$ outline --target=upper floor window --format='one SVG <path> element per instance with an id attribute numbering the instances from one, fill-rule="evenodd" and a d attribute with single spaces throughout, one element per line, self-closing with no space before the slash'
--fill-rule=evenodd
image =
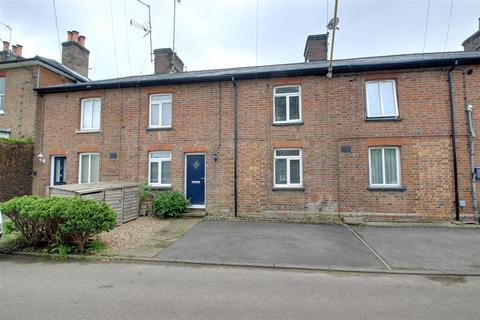
<path id="1" fill-rule="evenodd" d="M 300 149 L 276 149 L 274 152 L 274 187 L 301 187 L 303 182 L 302 181 L 302 157 Z"/>
<path id="2" fill-rule="evenodd" d="M 367 118 L 396 117 L 398 116 L 397 96 L 396 95 L 395 80 L 382 80 L 380 81 L 366 81 L 366 92 Z"/>
<path id="3" fill-rule="evenodd" d="M 162 186 L 167 187 L 171 186 L 171 152 L 167 151 L 159 151 L 155 152 L 149 152 L 149 185 L 154 186 Z"/>
<path id="4" fill-rule="evenodd" d="M 172 125 L 172 94 L 155 94 L 150 96 L 149 117 L 149 128 L 170 128 Z"/>
<path id="5" fill-rule="evenodd" d="M 81 102 L 81 130 L 100 130 L 101 106 L 101 99 L 97 98 L 87 99 L 83 99 Z"/>
<path id="6" fill-rule="evenodd" d="M 79 157 L 79 184 L 86 183 L 99 182 L 99 153 L 82 153 Z"/>
<path id="7" fill-rule="evenodd" d="M 301 122 L 301 86 L 284 86 L 280 87 L 274 87 L 274 123 L 290 123 Z"/>
<path id="8" fill-rule="evenodd" d="M 398 147 L 373 147 L 369 149 L 369 156 L 370 186 L 375 187 L 400 187 L 400 151 Z"/>
<path id="9" fill-rule="evenodd" d="M 0 77 L 0 114 L 2 114 L 4 113 L 5 97 L 5 77 Z"/>

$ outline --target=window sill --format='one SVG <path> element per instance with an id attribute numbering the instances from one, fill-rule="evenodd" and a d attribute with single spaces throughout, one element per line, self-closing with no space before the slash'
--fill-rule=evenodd
<path id="1" fill-rule="evenodd" d="M 368 117 L 364 119 L 365 121 L 370 122 L 374 122 L 379 121 L 377 122 L 388 121 L 401 121 L 402 119 L 401 117 L 397 116 L 393 116 L 391 117 Z"/>
<path id="2" fill-rule="evenodd" d="M 170 186 L 164 185 L 166 186 L 155 186 L 149 185 L 148 188 L 154 190 L 171 190 L 172 188 L 171 184 Z"/>
<path id="3" fill-rule="evenodd" d="M 366 188 L 368 189 L 366 190 L 371 191 L 387 191 L 385 192 L 391 191 L 402 192 L 408 190 L 405 188 L 400 186 L 394 187 L 374 187 L 370 186 Z"/>
<path id="4" fill-rule="evenodd" d="M 146 131 L 165 131 L 172 130 L 172 127 L 150 127 L 146 128 Z"/>
<path id="5" fill-rule="evenodd" d="M 298 125 L 302 125 L 305 123 L 302 121 L 292 121 L 290 122 L 274 122 L 273 121 L 272 126 L 289 126 Z"/>
<path id="6" fill-rule="evenodd" d="M 0 115 L 2 115 L 6 113 L 4 111 L 0 111 Z"/>
<path id="7" fill-rule="evenodd" d="M 77 134 L 81 134 L 96 133 L 101 133 L 101 130 L 95 129 L 93 130 L 75 130 L 76 135 Z"/>
<path id="8" fill-rule="evenodd" d="M 303 191 L 306 189 L 303 187 L 274 187 L 273 186 L 272 191 Z"/>

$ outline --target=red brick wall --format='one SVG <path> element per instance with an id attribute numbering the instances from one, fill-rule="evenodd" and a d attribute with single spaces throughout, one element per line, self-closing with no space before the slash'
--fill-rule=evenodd
<path id="1" fill-rule="evenodd" d="M 375 219 L 449 220 L 454 216 L 453 183 L 447 74 L 447 69 L 339 75 L 330 80 L 322 76 L 238 81 L 238 202 L 240 215 L 319 215 L 335 213 L 360 214 Z M 212 213 L 231 214 L 233 207 L 233 108 L 230 82 L 140 88 L 103 90 L 45 95 L 45 110 L 44 151 L 47 157 L 60 153 L 67 153 L 67 175 L 69 184 L 78 181 L 78 153 L 86 150 L 101 152 L 101 180 L 146 181 L 148 167 L 148 150 L 172 150 L 173 189 L 183 191 L 185 152 L 206 151 L 207 210 Z M 479 105 L 480 79 L 476 69 L 472 75 L 465 75 L 467 94 L 464 98 L 462 67 L 454 72 L 457 123 L 460 188 L 460 199 L 466 201 L 466 207 L 461 210 L 462 216 L 469 216 L 472 212 L 465 118 L 465 101 Z M 400 147 L 403 191 L 368 191 L 368 146 L 391 145 Z M 396 79 L 400 121 L 365 121 L 364 81 L 379 78 Z M 273 191 L 273 150 L 277 147 L 302 147 L 304 191 Z M 287 84 L 302 85 L 302 125 L 273 126 L 273 86 Z M 171 93 L 173 97 L 173 130 L 148 131 L 148 96 L 153 93 Z M 75 134 L 80 124 L 80 99 L 84 97 L 100 97 L 102 101 L 102 133 Z M 48 182 L 50 170 L 48 162 L 40 168 L 36 190 L 41 191 Z M 351 153 L 340 153 L 341 145 L 351 145 Z M 117 152 L 119 158 L 112 160 L 108 157 L 109 152 Z M 218 161 L 214 162 L 211 156 L 218 150 Z M 475 120 L 480 117 L 475 110 Z"/>

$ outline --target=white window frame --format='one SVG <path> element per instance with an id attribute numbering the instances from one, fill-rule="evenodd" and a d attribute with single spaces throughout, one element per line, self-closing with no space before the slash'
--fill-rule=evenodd
<path id="1" fill-rule="evenodd" d="M 398 107 L 398 103 L 396 87 L 396 81 L 392 79 L 390 80 L 377 80 L 365 81 L 365 90 L 366 110 L 367 118 L 392 118 L 397 117 L 399 116 Z M 393 88 L 395 113 L 393 114 L 387 114 L 389 115 L 384 114 L 384 110 L 382 92 L 380 89 L 380 83 L 391 83 L 393 84 Z M 369 101 L 368 96 L 367 88 L 368 84 L 372 84 L 370 83 L 376 83 L 378 86 L 380 101 L 380 103 L 381 115 L 370 115 Z"/>
<path id="2" fill-rule="evenodd" d="M 99 98 L 84 98 L 86 99 L 81 99 L 81 116 L 80 131 L 87 131 L 85 132 L 92 131 L 99 131 L 101 127 L 102 115 L 102 106 L 101 99 Z M 84 102 L 86 102 L 87 101 L 92 101 L 92 128 L 84 128 L 84 122 L 83 124 L 84 114 Z M 98 128 L 94 128 L 93 125 L 93 101 L 99 101 L 100 105 L 99 116 L 99 124 Z"/>
<path id="3" fill-rule="evenodd" d="M 0 110 L 0 115 L 5 113 L 5 91 L 4 93 L 0 93 L 0 97 L 4 99 L 1 99 L 0 100 L 1 101 L 3 100 L 3 105 L 1 106 L 2 108 Z M 4 89 L 6 92 L 6 77 L 1 77 L 0 78 L 1 79 L 3 78 L 5 83 Z"/>
<path id="4" fill-rule="evenodd" d="M 149 128 L 170 128 L 172 127 L 173 119 L 173 95 L 171 94 L 151 94 L 149 97 Z M 171 121 L 170 125 L 164 126 L 162 125 L 163 119 L 163 104 L 166 103 L 170 103 L 171 107 Z M 160 105 L 159 116 L 159 125 L 152 125 L 152 104 L 158 104 Z M 169 97 L 169 102 L 165 101 L 164 102 L 160 102 L 156 101 L 157 102 L 152 103 L 152 97 L 154 97 L 155 96 L 162 96 Z"/>
<path id="5" fill-rule="evenodd" d="M 302 121 L 302 107 L 301 90 L 301 86 L 299 85 L 286 85 L 284 86 L 277 86 L 273 88 L 273 122 L 276 123 L 280 124 L 285 123 L 301 123 Z M 286 120 L 282 121 L 277 121 L 275 115 L 276 115 L 276 111 L 275 98 L 278 97 L 286 97 Z M 290 120 L 290 97 L 292 97 L 293 96 L 298 96 L 299 100 L 299 119 L 296 119 Z M 276 90 L 280 88 L 287 88 L 289 87 L 294 87 L 298 88 L 298 92 L 294 93 L 282 93 L 276 94 Z"/>
<path id="6" fill-rule="evenodd" d="M 100 172 L 101 172 L 100 163 L 101 162 L 100 155 L 99 153 L 80 153 L 79 156 L 79 171 L 78 182 L 79 184 L 92 183 L 91 180 L 91 171 L 92 155 L 97 155 L 98 157 L 99 164 L 98 165 L 98 183 L 101 179 Z M 88 155 L 89 156 L 88 167 L 88 182 L 81 182 L 82 172 L 82 162 L 81 160 L 82 156 L 86 156 Z"/>
<path id="7" fill-rule="evenodd" d="M 172 164 L 172 152 L 170 151 L 150 151 L 148 155 L 148 185 L 154 187 L 171 187 L 171 183 L 169 184 L 162 184 L 161 180 L 162 174 L 162 163 L 165 162 L 169 161 L 171 166 Z M 151 180 L 151 163 L 153 162 L 157 162 L 158 164 L 158 182 L 156 183 L 152 183 Z M 167 152 L 171 155 L 170 156 L 169 158 L 154 158 L 152 161 L 151 154 L 157 152 Z M 171 169 L 171 174 L 173 173 Z"/>
<path id="8" fill-rule="evenodd" d="M 369 186 L 373 188 L 396 188 L 401 187 L 401 178 L 400 147 L 385 146 L 380 147 L 369 147 L 368 150 L 369 174 Z M 386 174 L 385 169 L 385 149 L 396 149 L 397 173 L 396 171 L 397 177 L 397 184 L 386 184 L 385 181 Z M 372 184 L 372 176 L 373 170 L 372 172 L 371 157 L 371 150 L 382 150 L 382 179 L 384 183 L 380 184 Z"/>
<path id="9" fill-rule="evenodd" d="M 298 148 L 275 148 L 274 151 L 274 157 L 273 161 L 274 165 L 273 180 L 274 184 L 274 188 L 299 188 L 303 187 L 303 170 L 302 149 Z M 287 174 L 287 184 L 276 184 L 276 159 L 286 159 L 287 161 L 287 168 L 286 166 Z M 300 166 L 299 165 L 300 175 L 300 179 L 299 183 L 293 183 L 295 184 L 290 183 L 290 160 L 299 160 Z M 281 151 L 283 150 L 292 150 L 299 151 L 299 156 L 277 156 L 277 151 Z"/>

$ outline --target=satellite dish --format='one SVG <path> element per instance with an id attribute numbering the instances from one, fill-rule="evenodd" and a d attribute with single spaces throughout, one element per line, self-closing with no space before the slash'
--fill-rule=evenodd
<path id="1" fill-rule="evenodd" d="M 333 30 L 334 26 L 335 26 L 337 30 L 339 29 L 338 26 L 339 22 L 339 18 L 337 16 L 336 18 L 332 18 L 327 26 L 328 31 L 329 30 Z"/>

